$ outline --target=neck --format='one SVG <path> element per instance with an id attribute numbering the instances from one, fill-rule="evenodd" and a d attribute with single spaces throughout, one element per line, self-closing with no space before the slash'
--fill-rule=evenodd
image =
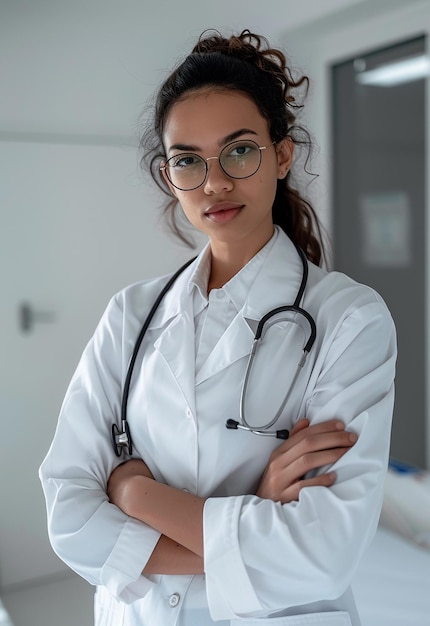
<path id="1" fill-rule="evenodd" d="M 223 259 L 217 259 L 212 256 L 210 277 L 208 283 L 208 292 L 212 289 L 217 289 L 222 287 L 241 270 L 248 261 L 243 262 L 239 262 L 236 264 L 226 261 Z"/>
<path id="2" fill-rule="evenodd" d="M 270 238 L 260 244 L 258 248 L 246 251 L 236 246 L 229 246 L 215 245 L 211 242 L 211 269 L 208 284 L 208 292 L 212 289 L 222 288 L 232 278 L 266 245 Z"/>

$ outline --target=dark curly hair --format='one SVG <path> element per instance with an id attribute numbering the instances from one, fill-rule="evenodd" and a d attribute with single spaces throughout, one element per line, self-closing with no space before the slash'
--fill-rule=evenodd
<path id="1" fill-rule="evenodd" d="M 154 181 L 170 197 L 165 207 L 165 212 L 170 215 L 170 224 L 174 232 L 184 243 L 189 241 L 178 225 L 175 215 L 177 201 L 168 188 L 159 170 L 160 163 L 165 157 L 162 138 L 165 120 L 172 106 L 194 91 L 209 87 L 242 92 L 252 100 L 268 123 L 270 135 L 275 143 L 289 136 L 295 145 L 304 146 L 306 151 L 305 170 L 312 150 L 312 142 L 308 131 L 296 123 L 297 112 L 303 106 L 298 98 L 307 94 L 309 79 L 304 75 L 295 80 L 282 51 L 270 47 L 266 38 L 245 30 L 238 35 L 226 38 L 216 31 L 204 31 L 192 51 L 161 85 L 155 100 L 153 118 L 147 126 L 140 143 L 142 151 L 141 166 L 149 171 Z M 281 227 L 294 243 L 303 249 L 309 260 L 319 265 L 324 255 L 320 223 L 311 205 L 292 184 L 292 175 L 290 170 L 285 178 L 277 181 L 277 188 L 272 210 L 273 222 Z"/>

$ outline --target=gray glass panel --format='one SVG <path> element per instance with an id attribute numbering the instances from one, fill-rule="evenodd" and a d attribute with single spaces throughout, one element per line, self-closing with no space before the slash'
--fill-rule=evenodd
<path id="1" fill-rule="evenodd" d="M 334 267 L 377 289 L 386 301 L 397 325 L 399 353 L 391 453 L 396 459 L 425 466 L 425 184 L 425 83 L 423 78 L 392 86 L 362 84 L 364 72 L 399 60 L 424 55 L 426 38 L 421 37 L 385 49 L 372 52 L 332 67 L 334 181 Z"/>

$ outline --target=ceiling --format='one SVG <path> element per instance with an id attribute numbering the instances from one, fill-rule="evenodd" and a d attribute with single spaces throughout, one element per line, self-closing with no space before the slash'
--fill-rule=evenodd
<path id="1" fill-rule="evenodd" d="M 264 4 L 259 0 L 219 0 L 215 2 L 200 0 L 159 0 L 152 2 L 141 0 L 36 0 L 0 0 L 0 79 L 4 95 L 0 103 L 0 138 L 18 138 L 37 134 L 97 136 L 126 137 L 133 135 L 136 120 L 150 94 L 173 65 L 189 50 L 200 33 L 207 28 L 216 28 L 227 33 L 248 28 L 269 37 L 271 42 L 285 47 L 288 32 L 369 0 L 272 0 Z"/>

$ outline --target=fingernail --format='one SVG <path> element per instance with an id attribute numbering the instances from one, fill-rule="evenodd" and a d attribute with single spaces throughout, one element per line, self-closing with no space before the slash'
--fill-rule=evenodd
<path id="1" fill-rule="evenodd" d="M 349 436 L 350 441 L 353 443 L 355 443 L 358 439 L 358 435 L 355 433 L 350 433 Z"/>

